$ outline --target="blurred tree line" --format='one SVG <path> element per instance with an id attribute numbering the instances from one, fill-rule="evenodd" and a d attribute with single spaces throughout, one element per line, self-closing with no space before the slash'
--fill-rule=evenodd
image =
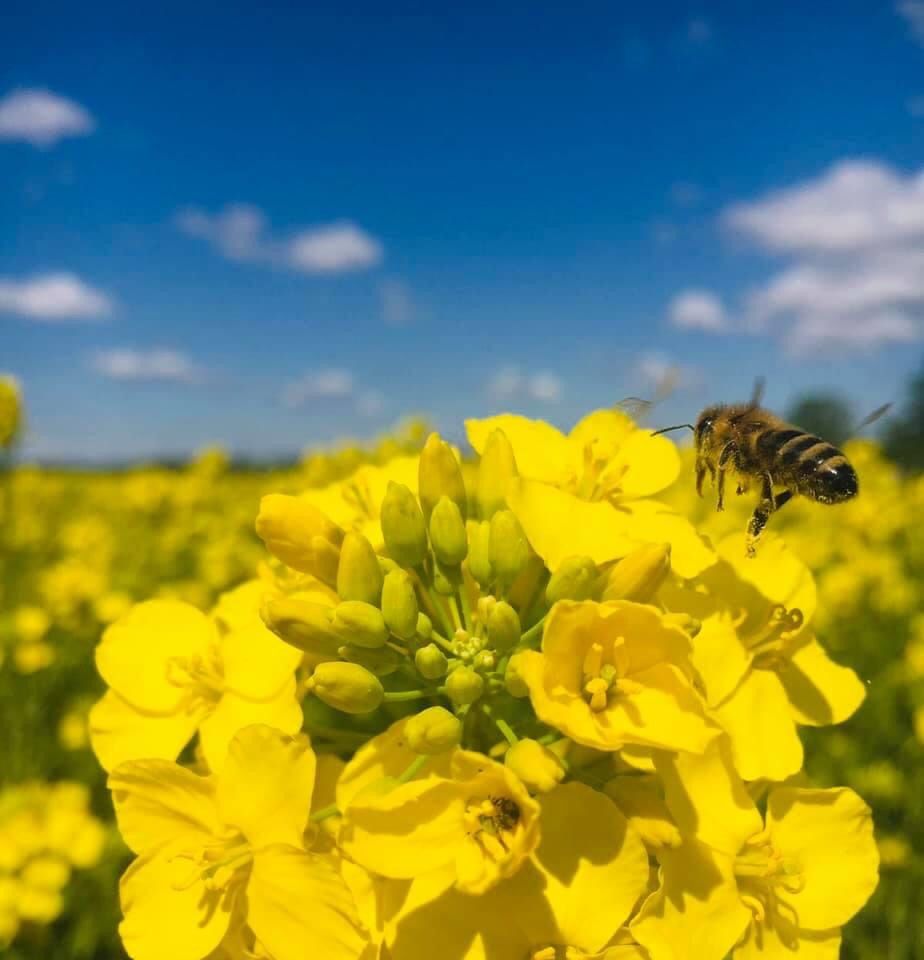
<path id="1" fill-rule="evenodd" d="M 880 437 L 888 457 L 908 471 L 924 471 L 924 363 L 921 368 L 908 384 L 905 399 L 886 414 L 879 429 Z M 843 443 L 854 431 L 857 422 L 846 399 L 841 394 L 830 392 L 806 393 L 794 402 L 787 412 L 786 418 L 792 423 L 837 445 Z"/>

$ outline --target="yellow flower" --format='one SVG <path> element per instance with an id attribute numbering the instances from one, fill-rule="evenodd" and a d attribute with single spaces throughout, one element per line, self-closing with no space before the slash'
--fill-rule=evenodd
<path id="1" fill-rule="evenodd" d="M 836 957 L 841 928 L 869 899 L 878 882 L 878 857 L 869 807 L 848 788 L 823 789 L 771 788 L 764 822 L 732 767 L 727 744 L 719 742 L 705 756 L 678 755 L 658 760 L 668 803 L 684 838 L 681 847 L 659 849 L 660 888 L 646 900 L 630 929 L 654 960 L 721 960 L 731 949 L 736 960 L 754 957 L 784 957 L 798 951 L 799 957 Z"/>
<path id="2" fill-rule="evenodd" d="M 163 600 L 141 603 L 106 630 L 96 653 L 97 667 L 111 688 L 90 712 L 90 740 L 103 766 L 110 770 L 123 760 L 149 758 L 174 759 L 198 729 L 205 760 L 214 771 L 221 767 L 231 738 L 241 727 L 262 722 L 292 734 L 301 727 L 302 711 L 295 697 L 294 671 L 301 654 L 278 639 L 263 625 L 258 612 L 264 586 L 253 581 L 224 596 L 210 618 L 185 603 Z"/>
<path id="3" fill-rule="evenodd" d="M 670 543 L 675 571 L 686 577 L 696 576 L 716 560 L 688 521 L 651 497 L 674 482 L 680 469 L 676 449 L 670 441 L 638 428 L 628 416 L 615 410 L 599 410 L 582 419 L 567 436 L 545 422 L 512 415 L 465 421 L 469 441 L 479 454 L 484 452 L 489 436 L 498 429 L 507 437 L 514 454 L 519 478 L 509 482 L 506 499 L 522 525 L 531 544 L 552 571 L 557 569 L 566 556 L 590 556 L 597 565 L 623 556 L 641 543 Z"/>
<path id="4" fill-rule="evenodd" d="M 669 624 L 656 608 L 623 600 L 603 603 L 559 601 L 547 617 L 540 653 L 528 650 L 518 657 L 517 670 L 528 686 L 532 703 L 538 717 L 580 744 L 602 750 L 618 750 L 626 744 L 702 752 L 718 732 L 706 719 L 702 702 L 690 684 L 690 639 L 682 630 Z"/>
<path id="5" fill-rule="evenodd" d="M 351 896 L 331 855 L 305 851 L 303 838 L 312 804 L 316 759 L 305 737 L 290 738 L 266 726 L 251 726 L 239 731 L 230 744 L 227 761 L 219 774 L 201 777 L 166 760 L 137 760 L 120 765 L 108 778 L 122 836 L 137 857 L 123 876 L 120 893 L 124 917 L 119 930 L 127 952 L 135 960 L 203 960 L 244 923 L 276 960 L 302 960 L 306 957 L 357 960 L 366 943 Z"/>
<path id="6" fill-rule="evenodd" d="M 7 375 L 0 375 L 0 449 L 9 448 L 15 441 L 20 431 L 22 423 L 22 406 L 21 393 L 18 382 L 14 377 Z"/>
<path id="7" fill-rule="evenodd" d="M 731 535 L 718 545 L 721 561 L 694 581 L 663 586 L 658 599 L 669 610 L 687 612 L 703 624 L 693 642 L 692 660 L 702 680 L 713 715 L 730 735 L 737 769 L 745 779 L 783 780 L 801 769 L 804 756 L 796 725 L 827 725 L 844 721 L 858 708 L 866 692 L 854 672 L 831 661 L 807 625 L 816 607 L 815 585 L 808 570 L 778 537 L 769 536 L 754 559 L 745 558 L 742 534 Z"/>
<path id="8" fill-rule="evenodd" d="M 369 789 L 354 796 L 344 810 L 339 843 L 347 856 L 368 870 L 389 877 L 401 879 L 436 873 L 435 891 L 452 886 L 465 893 L 480 894 L 517 871 L 538 843 L 538 807 L 525 788 L 507 768 L 480 754 L 462 749 L 451 752 L 449 776 L 429 777 L 391 784 L 389 789 Z"/>

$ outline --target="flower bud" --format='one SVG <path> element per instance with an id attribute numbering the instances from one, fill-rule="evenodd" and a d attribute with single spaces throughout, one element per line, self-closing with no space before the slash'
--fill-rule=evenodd
<path id="1" fill-rule="evenodd" d="M 525 568 L 529 559 L 529 545 L 521 526 L 515 515 L 509 510 L 504 509 L 495 513 L 490 522 L 489 554 L 491 565 L 498 580 L 507 585 L 511 584 Z"/>
<path id="2" fill-rule="evenodd" d="M 429 533 L 434 554 L 440 563 L 451 568 L 459 566 L 467 554 L 468 546 L 465 523 L 458 505 L 446 496 L 442 496 L 435 506 L 430 516 Z"/>
<path id="3" fill-rule="evenodd" d="M 653 544 L 639 546 L 617 563 L 605 576 L 602 601 L 623 599 L 643 603 L 652 599 L 670 571 L 670 545 L 666 543 Z"/>
<path id="4" fill-rule="evenodd" d="M 571 556 L 565 558 L 552 576 L 546 589 L 546 601 L 550 606 L 559 600 L 569 600 L 582 601 L 590 598 L 594 590 L 598 574 L 596 565 L 590 557 L 582 556 Z"/>
<path id="5" fill-rule="evenodd" d="M 513 449 L 505 433 L 496 428 L 487 438 L 479 464 L 476 491 L 476 498 L 482 520 L 489 520 L 498 510 L 503 509 L 506 503 L 506 491 L 511 479 L 517 475 L 517 467 Z"/>
<path id="6" fill-rule="evenodd" d="M 379 677 L 388 676 L 397 670 L 401 662 L 401 657 L 397 652 L 386 646 L 374 649 L 359 647 L 352 644 L 347 644 L 340 647 L 338 651 L 340 658 L 346 661 L 359 664 Z"/>
<path id="7" fill-rule="evenodd" d="M 437 593 L 443 596 L 451 596 L 455 594 L 457 588 L 461 582 L 461 572 L 460 568 L 447 567 L 437 561 L 434 565 L 432 580 L 433 586 Z"/>
<path id="8" fill-rule="evenodd" d="M 404 729 L 405 738 L 409 747 L 417 753 L 431 755 L 444 752 L 458 745 L 461 738 L 461 721 L 444 707 L 434 706 L 410 717 Z"/>
<path id="9" fill-rule="evenodd" d="M 340 547 L 344 537 L 342 529 L 328 520 L 320 510 L 302 498 L 278 494 L 270 494 L 262 498 L 255 530 L 270 552 L 285 564 L 301 572 L 311 574 L 332 586 L 336 581 Z"/>
<path id="10" fill-rule="evenodd" d="M 505 756 L 504 763 L 524 784 L 530 791 L 538 793 L 547 793 L 559 784 L 565 775 L 564 768 L 555 754 L 533 739 L 522 739 L 510 747 Z"/>
<path id="11" fill-rule="evenodd" d="M 692 638 L 696 637 L 702 628 L 702 622 L 689 614 L 682 612 L 675 613 L 667 613 L 663 615 L 663 623 L 678 627 L 685 632 Z"/>
<path id="12" fill-rule="evenodd" d="M 432 622 L 428 616 L 424 613 L 420 612 L 417 617 L 416 636 L 417 643 L 425 643 L 429 641 L 432 635 L 433 630 L 432 626 Z"/>
<path id="13" fill-rule="evenodd" d="M 385 546 L 391 558 L 401 566 L 409 569 L 418 567 L 423 561 L 427 551 L 426 522 L 417 499 L 407 486 L 390 481 L 381 507 L 380 518 Z"/>
<path id="14" fill-rule="evenodd" d="M 334 608 L 333 624 L 342 640 L 353 645 L 370 649 L 382 647 L 388 639 L 388 631 L 382 611 L 370 604 L 359 601 L 344 601 Z"/>
<path id="15" fill-rule="evenodd" d="M 264 599 L 260 613 L 266 627 L 287 643 L 315 657 L 337 658 L 337 649 L 341 641 L 332 623 L 332 607 L 293 597 L 271 597 Z"/>
<path id="16" fill-rule="evenodd" d="M 494 579 L 494 573 L 490 559 L 490 523 L 486 521 L 471 523 L 468 529 L 469 548 L 468 553 L 468 570 L 482 588 L 488 588 Z"/>
<path id="17" fill-rule="evenodd" d="M 516 698 L 524 698 L 529 696 L 529 688 L 522 676 L 518 668 L 521 654 L 515 653 L 510 658 L 505 669 L 504 682 L 506 690 L 512 696 Z"/>
<path id="18" fill-rule="evenodd" d="M 371 543 L 360 532 L 350 531 L 345 536 L 341 547 L 336 586 L 339 595 L 343 601 L 360 601 L 377 606 L 380 601 L 383 582 L 383 574 Z"/>
<path id="19" fill-rule="evenodd" d="M 397 568 L 389 573 L 385 578 L 383 587 L 381 608 L 388 629 L 400 639 L 410 640 L 414 638 L 417 630 L 419 610 L 414 585 L 410 577 L 403 569 Z"/>
<path id="20" fill-rule="evenodd" d="M 450 445 L 441 440 L 437 433 L 432 433 L 428 438 L 420 455 L 419 464 L 419 496 L 424 515 L 428 520 L 441 497 L 446 496 L 455 503 L 464 519 L 466 514 L 466 494 L 461 467 Z"/>
<path id="21" fill-rule="evenodd" d="M 445 675 L 448 663 L 445 655 L 434 643 L 430 643 L 415 652 L 415 665 L 419 673 L 426 679 L 435 680 Z"/>
<path id="22" fill-rule="evenodd" d="M 472 669 L 464 666 L 459 666 L 448 677 L 446 681 L 447 695 L 457 707 L 473 703 L 481 696 L 484 686 L 484 679 Z"/>
<path id="23" fill-rule="evenodd" d="M 347 662 L 326 662 L 318 665 L 306 683 L 306 692 L 312 693 L 327 705 L 346 713 L 361 714 L 372 712 L 381 704 L 384 697 L 384 690 L 378 678 L 361 665 Z"/>
<path id="24" fill-rule="evenodd" d="M 490 612 L 487 623 L 487 634 L 489 643 L 496 651 L 503 652 L 511 650 L 519 643 L 521 636 L 521 625 L 519 616 L 514 608 L 504 601 L 497 601 Z"/>

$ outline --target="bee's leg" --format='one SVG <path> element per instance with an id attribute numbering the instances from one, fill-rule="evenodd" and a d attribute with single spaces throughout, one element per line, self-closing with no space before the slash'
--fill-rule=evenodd
<path id="1" fill-rule="evenodd" d="M 708 471 L 713 479 L 715 478 L 715 470 L 711 463 L 705 459 L 699 459 L 696 463 L 696 489 L 698 496 L 702 497 L 702 487 L 706 472 Z"/>
<path id="2" fill-rule="evenodd" d="M 756 554 L 756 544 L 771 515 L 777 507 L 772 488 L 772 479 L 768 473 L 763 479 L 761 499 L 748 523 L 746 538 L 746 548 L 747 556 L 753 558 Z M 781 494 L 779 499 L 781 500 L 780 506 L 790 498 Z"/>
<path id="3" fill-rule="evenodd" d="M 749 483 L 747 478 L 743 477 L 739 479 L 736 490 L 736 494 L 740 496 L 749 490 Z"/>
<path id="4" fill-rule="evenodd" d="M 734 442 L 729 442 L 722 450 L 718 460 L 717 481 L 717 499 L 716 510 L 720 512 L 724 509 L 724 495 L 725 473 L 729 461 L 733 460 L 737 452 L 737 448 Z"/>

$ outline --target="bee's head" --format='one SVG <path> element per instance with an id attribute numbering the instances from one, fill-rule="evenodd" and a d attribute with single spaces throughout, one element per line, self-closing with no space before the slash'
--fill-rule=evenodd
<path id="1" fill-rule="evenodd" d="M 712 406 L 703 410 L 696 422 L 694 430 L 694 439 L 697 449 L 701 449 L 710 445 L 715 424 L 720 412 L 720 406 Z"/>

